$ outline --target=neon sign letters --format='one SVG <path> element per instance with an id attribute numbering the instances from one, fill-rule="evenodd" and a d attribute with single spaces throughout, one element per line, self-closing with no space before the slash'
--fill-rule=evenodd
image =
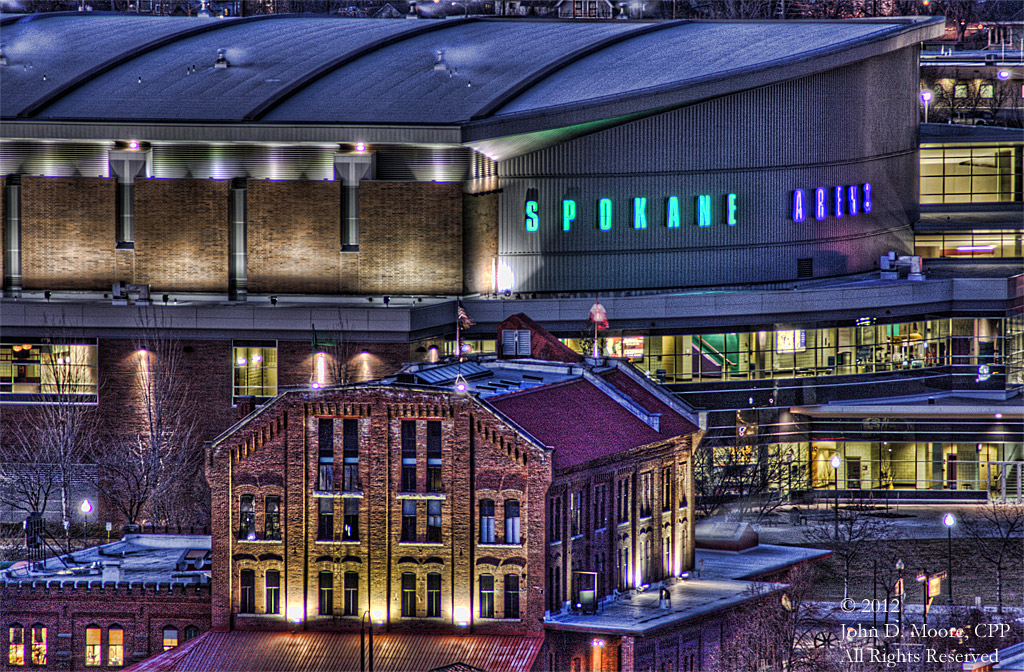
<path id="1" fill-rule="evenodd" d="M 699 194 L 693 200 L 693 223 L 699 227 L 709 227 L 717 220 L 729 226 L 738 225 L 739 209 L 738 198 L 735 193 L 729 193 L 719 200 L 708 194 Z M 644 197 L 634 197 L 631 201 L 631 209 L 625 210 L 631 214 L 632 227 L 637 230 L 646 230 L 653 222 L 650 206 L 651 199 Z M 612 198 L 600 198 L 596 203 L 595 211 L 597 229 L 605 232 L 613 230 L 617 208 Z M 535 189 L 529 189 L 524 210 L 525 229 L 528 233 L 540 231 L 540 208 Z M 683 216 L 680 198 L 672 195 L 666 201 L 664 227 L 671 229 L 681 228 Z M 578 221 L 580 210 L 576 200 L 564 199 L 561 203 L 561 229 L 565 232 L 571 231 Z"/>
<path id="2" fill-rule="evenodd" d="M 863 183 L 862 185 L 834 186 L 830 195 L 825 187 L 817 187 L 811 192 L 812 197 L 802 189 L 793 190 L 791 218 L 794 223 L 803 222 L 808 214 L 813 214 L 815 220 L 824 221 L 829 215 L 839 220 L 846 215 L 853 217 L 861 213 L 870 213 L 872 209 L 872 183 Z"/>

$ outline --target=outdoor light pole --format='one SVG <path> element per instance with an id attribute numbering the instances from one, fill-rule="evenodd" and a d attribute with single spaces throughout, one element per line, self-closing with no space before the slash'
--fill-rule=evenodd
<path id="1" fill-rule="evenodd" d="M 928 124 L 928 109 L 929 103 L 933 96 L 932 92 L 929 90 L 923 90 L 920 95 L 924 106 L 924 122 Z"/>
<path id="2" fill-rule="evenodd" d="M 84 499 L 80 506 L 80 511 L 82 512 L 84 520 L 83 525 L 83 545 L 88 546 L 88 517 L 93 509 L 93 505 L 88 499 Z"/>
<path id="3" fill-rule="evenodd" d="M 841 463 L 841 459 L 837 454 L 832 457 L 830 462 L 834 472 L 835 509 L 834 530 L 836 539 L 838 539 L 839 533 L 839 528 L 838 524 L 839 520 L 838 515 L 839 506 L 838 483 L 838 470 Z"/>
<path id="4" fill-rule="evenodd" d="M 948 592 L 948 603 L 953 604 L 953 591 L 951 553 L 951 533 L 952 529 L 955 524 L 955 518 L 951 513 L 947 513 L 943 518 L 943 523 L 947 529 L 947 560 L 948 564 L 947 568 Z"/>
<path id="5" fill-rule="evenodd" d="M 362 614 L 360 621 L 360 672 L 373 672 L 373 622 L 369 609 Z M 369 621 L 369 664 L 368 671 L 366 666 L 365 643 L 365 630 L 364 625 L 366 621 Z"/>
<path id="6" fill-rule="evenodd" d="M 899 574 L 899 585 L 900 589 L 898 619 L 898 636 L 900 643 L 902 640 L 902 627 L 904 604 L 906 593 L 905 585 L 903 581 L 904 575 L 904 568 L 905 566 L 901 558 L 896 563 L 896 568 Z"/>

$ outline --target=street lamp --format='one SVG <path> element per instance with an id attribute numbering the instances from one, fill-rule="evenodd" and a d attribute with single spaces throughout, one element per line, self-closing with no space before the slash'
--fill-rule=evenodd
<path id="1" fill-rule="evenodd" d="M 373 672 L 373 663 L 374 659 L 373 646 L 373 639 L 374 621 L 383 622 L 383 615 L 379 612 L 375 612 L 371 614 L 371 610 L 365 610 L 361 616 L 360 621 L 360 672 Z M 369 660 L 368 669 L 366 666 L 366 657 L 365 624 L 369 621 Z"/>
<path id="2" fill-rule="evenodd" d="M 838 540 L 838 512 L 839 506 L 838 483 L 838 470 L 841 464 L 841 458 L 836 454 L 832 456 L 830 463 L 834 471 L 835 510 L 835 536 Z"/>
<path id="3" fill-rule="evenodd" d="M 923 90 L 920 94 L 920 96 L 924 106 L 924 122 L 928 124 L 928 106 L 933 97 L 932 91 L 928 90 Z"/>
<path id="4" fill-rule="evenodd" d="M 948 601 L 949 605 L 953 603 L 953 586 L 952 579 L 951 556 L 951 533 L 952 529 L 955 524 L 955 517 L 950 513 L 946 513 L 943 518 L 943 523 L 947 529 L 947 559 L 948 563 L 947 570 L 947 579 L 949 584 Z"/>
<path id="5" fill-rule="evenodd" d="M 922 599 L 923 621 L 923 629 L 927 632 L 928 604 L 929 576 L 926 571 L 916 577 L 917 581 L 922 584 Z"/>
<path id="6" fill-rule="evenodd" d="M 87 533 L 88 519 L 89 514 L 93 511 L 93 505 L 88 499 L 84 499 L 81 503 L 79 508 L 84 517 L 83 528 L 83 543 L 87 545 L 88 541 Z"/>
<path id="7" fill-rule="evenodd" d="M 898 634 L 899 641 L 902 641 L 902 632 L 903 608 L 906 592 L 903 580 L 903 574 L 905 566 L 902 559 L 898 559 L 895 566 L 899 574 L 899 578 L 898 582 L 899 588 Z"/>

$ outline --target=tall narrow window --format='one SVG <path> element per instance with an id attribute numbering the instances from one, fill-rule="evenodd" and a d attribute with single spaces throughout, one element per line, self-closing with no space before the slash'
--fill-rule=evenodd
<path id="1" fill-rule="evenodd" d="M 519 580 L 520 578 L 518 574 L 506 574 L 504 577 L 504 617 L 510 619 L 517 619 L 520 617 L 519 610 Z"/>
<path id="2" fill-rule="evenodd" d="M 238 403 L 240 397 L 255 397 L 257 401 L 266 401 L 277 394 L 277 341 L 233 341 L 233 403 Z"/>
<path id="3" fill-rule="evenodd" d="M 119 626 L 113 625 L 108 630 L 107 666 L 124 666 L 124 630 Z"/>
<path id="4" fill-rule="evenodd" d="M 320 417 L 318 425 L 318 470 L 317 489 L 321 491 L 334 491 L 334 434 L 333 419 Z"/>
<path id="5" fill-rule="evenodd" d="M 333 615 L 333 582 L 334 580 L 333 573 L 328 571 L 320 571 L 318 579 L 319 594 L 318 605 L 318 615 Z"/>
<path id="6" fill-rule="evenodd" d="M 162 643 L 164 652 L 178 646 L 178 629 L 172 626 L 168 626 L 163 629 L 163 641 Z"/>
<path id="7" fill-rule="evenodd" d="M 428 500 L 427 505 L 427 541 L 433 543 L 440 543 L 442 540 L 442 502 L 439 500 Z"/>
<path id="8" fill-rule="evenodd" d="M 358 419 L 345 419 L 343 423 L 343 481 L 342 490 L 351 492 L 360 490 L 359 473 L 359 448 Z"/>
<path id="9" fill-rule="evenodd" d="M 354 616 L 359 615 L 359 599 L 358 595 L 359 581 L 359 572 L 349 571 L 344 573 L 344 615 Z"/>
<path id="10" fill-rule="evenodd" d="M 402 500 L 402 518 L 401 541 L 410 542 L 416 541 L 416 500 Z"/>
<path id="11" fill-rule="evenodd" d="M 86 629 L 85 666 L 102 666 L 102 644 L 101 642 L 102 632 L 101 628 L 95 625 L 89 625 Z"/>
<path id="12" fill-rule="evenodd" d="M 553 542 L 561 541 L 561 497 L 555 497 L 550 499 L 550 529 L 549 540 Z"/>
<path id="13" fill-rule="evenodd" d="M 510 499 L 504 501 L 505 529 L 505 544 L 517 544 L 521 543 L 520 530 L 520 504 L 518 500 Z"/>
<path id="14" fill-rule="evenodd" d="M 416 617 L 416 577 L 414 573 L 402 573 L 401 578 L 402 591 L 401 614 L 404 617 Z"/>
<path id="15" fill-rule="evenodd" d="M 359 506 L 360 500 L 353 498 L 347 498 L 343 500 L 344 502 L 344 515 L 342 532 L 341 541 L 359 541 Z"/>
<path id="16" fill-rule="evenodd" d="M 269 540 L 281 540 L 280 515 L 280 496 L 266 496 L 265 501 L 265 538 Z"/>
<path id="17" fill-rule="evenodd" d="M 494 576 L 490 574 L 481 574 L 479 578 L 479 598 L 480 610 L 479 614 L 481 618 L 494 618 Z"/>
<path id="18" fill-rule="evenodd" d="M 480 528 L 480 543 L 495 543 L 494 517 L 494 501 L 490 499 L 482 499 L 479 504 Z"/>
<path id="19" fill-rule="evenodd" d="M 629 481 L 624 479 L 618 482 L 618 501 L 619 507 L 618 518 L 619 522 L 626 522 L 630 520 L 630 509 L 631 509 Z"/>
<path id="20" fill-rule="evenodd" d="M 569 508 L 570 530 L 570 535 L 574 537 L 582 533 L 581 524 L 581 492 L 570 492 Z"/>
<path id="21" fill-rule="evenodd" d="M 442 460 L 441 421 L 427 421 L 427 492 L 439 492 L 443 491 L 442 482 Z"/>
<path id="22" fill-rule="evenodd" d="M 652 491 L 653 473 L 646 472 L 640 475 L 639 510 L 639 514 L 641 518 L 652 516 Z"/>
<path id="23" fill-rule="evenodd" d="M 266 592 L 265 613 L 270 614 L 280 614 L 280 572 L 277 570 L 267 570 L 265 576 Z"/>
<path id="24" fill-rule="evenodd" d="M 239 509 L 239 539 L 248 540 L 256 540 L 255 521 L 255 499 L 254 495 L 242 495 L 239 500 L 240 504 Z"/>
<path id="25" fill-rule="evenodd" d="M 320 497 L 318 500 L 318 516 L 317 539 L 324 541 L 332 541 L 334 538 L 334 504 L 333 499 L 326 497 Z"/>
<path id="26" fill-rule="evenodd" d="M 255 572 L 250 569 L 241 569 L 240 575 L 239 613 L 255 613 Z"/>
<path id="27" fill-rule="evenodd" d="M 441 597 L 441 573 L 429 573 L 427 576 L 427 594 L 426 617 L 441 617 L 440 607 Z"/>
<path id="28" fill-rule="evenodd" d="M 12 624 L 9 628 L 9 652 L 8 661 L 10 665 L 25 665 L 24 627 L 19 624 Z"/>
<path id="29" fill-rule="evenodd" d="M 196 637 L 200 634 L 198 627 L 191 625 L 185 628 L 184 633 L 184 641 L 186 642 Z"/>
<path id="30" fill-rule="evenodd" d="M 661 481 L 662 491 L 662 511 L 670 511 L 672 507 L 672 486 L 671 467 L 666 467 L 662 469 L 662 477 Z"/>
<path id="31" fill-rule="evenodd" d="M 403 492 L 416 492 L 416 478 L 416 421 L 402 421 L 401 428 L 402 470 L 401 488 Z"/>

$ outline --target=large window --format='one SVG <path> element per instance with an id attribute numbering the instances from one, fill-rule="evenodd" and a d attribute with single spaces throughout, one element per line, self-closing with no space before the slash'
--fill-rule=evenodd
<path id="1" fill-rule="evenodd" d="M 255 613 L 255 570 L 247 569 L 240 570 L 240 578 L 239 609 L 239 613 Z"/>
<path id="2" fill-rule="evenodd" d="M 402 500 L 402 516 L 401 541 L 406 542 L 414 542 L 417 540 L 416 535 L 417 517 L 416 504 L 416 500 Z"/>
<path id="3" fill-rule="evenodd" d="M 520 617 L 519 610 L 519 580 L 520 578 L 518 574 L 506 574 L 504 577 L 504 617 L 510 619 L 517 619 Z"/>
<path id="4" fill-rule="evenodd" d="M 341 541 L 359 541 L 359 511 L 360 499 L 348 498 L 344 500 L 344 515 Z"/>
<path id="5" fill-rule="evenodd" d="M 416 617 L 416 577 L 414 573 L 403 573 L 401 576 L 401 588 L 402 592 L 401 613 L 403 617 Z"/>
<path id="6" fill-rule="evenodd" d="M 108 629 L 107 666 L 124 666 L 124 631 L 120 626 L 114 625 Z"/>
<path id="7" fill-rule="evenodd" d="M 440 605 L 441 601 L 441 573 L 427 573 L 427 594 L 426 617 L 441 617 Z"/>
<path id="8" fill-rule="evenodd" d="M 495 538 L 494 520 L 495 510 L 494 501 L 490 499 L 481 499 L 479 505 L 479 539 L 480 543 L 495 543 Z"/>
<path id="9" fill-rule="evenodd" d="M 269 540 L 281 540 L 280 514 L 280 496 L 266 496 L 265 501 L 265 538 Z"/>
<path id="10" fill-rule="evenodd" d="M 440 421 L 427 421 L 427 492 L 439 492 L 443 491 L 442 482 L 442 437 Z"/>
<path id="11" fill-rule="evenodd" d="M 317 540 L 326 541 L 334 541 L 334 504 L 333 499 L 326 497 L 320 497 L 318 500 L 318 515 Z"/>
<path id="12" fill-rule="evenodd" d="M 505 544 L 517 544 L 521 543 L 520 527 L 520 504 L 518 500 L 510 499 L 504 501 L 505 531 Z"/>
<path id="13" fill-rule="evenodd" d="M 166 626 L 163 630 L 163 638 L 162 645 L 164 651 L 170 650 L 178 645 L 179 636 L 178 629 L 172 626 Z"/>
<path id="14" fill-rule="evenodd" d="M 317 491 L 334 491 L 334 423 L 332 418 L 320 418 L 318 422 L 318 462 Z"/>
<path id="15" fill-rule="evenodd" d="M 24 628 L 19 624 L 12 624 L 9 628 L 9 650 L 8 661 L 10 665 L 25 665 L 25 653 Z"/>
<path id="16" fill-rule="evenodd" d="M 442 502 L 439 500 L 428 500 L 427 505 L 427 541 L 431 543 L 440 543 L 442 540 Z"/>
<path id="17" fill-rule="evenodd" d="M 280 572 L 277 570 L 267 570 L 265 576 L 266 597 L 265 606 L 265 613 L 270 614 L 280 614 Z"/>
<path id="18" fill-rule="evenodd" d="M 416 473 L 417 469 L 416 448 L 416 421 L 401 421 L 401 443 L 402 457 L 401 490 L 405 492 L 416 492 L 417 484 Z"/>
<path id="19" fill-rule="evenodd" d="M 333 604 L 334 576 L 332 572 L 326 571 L 320 571 L 318 578 L 319 595 L 318 604 L 318 615 L 333 615 Z"/>
<path id="20" fill-rule="evenodd" d="M 30 338 L 15 342 L 8 338 L 0 342 L 0 399 L 7 401 L 35 401 L 60 398 L 90 403 L 97 401 L 97 347 L 94 341 L 90 343 L 75 342 L 66 344 L 40 343 L 40 339 Z"/>
<path id="21" fill-rule="evenodd" d="M 915 235 L 915 253 L 925 258 L 995 258 L 1024 256 L 1024 235 L 1018 230 L 975 230 L 920 232 Z"/>
<path id="22" fill-rule="evenodd" d="M 359 614 L 359 598 L 358 594 L 359 580 L 359 573 L 352 571 L 348 571 L 344 573 L 344 615 L 354 616 Z"/>
<path id="23" fill-rule="evenodd" d="M 959 145 L 951 146 L 929 145 L 920 149 L 920 200 L 921 204 L 940 203 L 977 203 L 1022 201 L 1022 145 Z"/>
<path id="24" fill-rule="evenodd" d="M 239 539 L 246 540 L 256 540 L 255 519 L 255 499 L 254 495 L 248 494 L 246 495 L 241 495 L 239 499 Z"/>
<path id="25" fill-rule="evenodd" d="M 479 613 L 481 618 L 494 618 L 494 576 L 490 574 L 481 574 L 479 578 Z"/>
<path id="26" fill-rule="evenodd" d="M 95 625 L 91 625 L 86 628 L 85 666 L 102 666 L 102 632 L 101 628 Z"/>
<path id="27" fill-rule="evenodd" d="M 235 402 L 241 397 L 252 396 L 260 400 L 265 400 L 277 395 L 277 341 L 233 341 L 233 397 Z"/>
<path id="28" fill-rule="evenodd" d="M 360 490 L 359 469 L 359 446 L 358 419 L 344 419 L 343 424 L 343 460 L 342 491 L 352 492 Z"/>

